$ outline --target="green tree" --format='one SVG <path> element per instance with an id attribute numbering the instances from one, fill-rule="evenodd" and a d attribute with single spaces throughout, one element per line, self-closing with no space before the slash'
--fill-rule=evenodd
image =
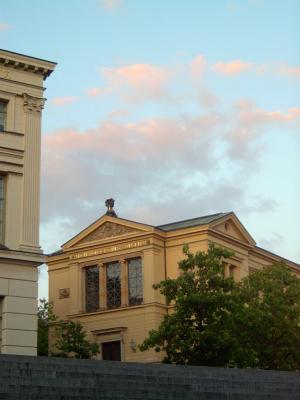
<path id="1" fill-rule="evenodd" d="M 235 351 L 232 355 L 232 364 L 241 367 L 257 367 L 267 369 L 300 370 L 300 281 L 282 261 L 251 274 L 240 282 L 237 295 L 239 307 L 234 316 L 233 334 L 236 342 Z"/>
<path id="2" fill-rule="evenodd" d="M 186 257 L 179 264 L 180 275 L 175 279 L 167 279 L 154 286 L 166 297 L 167 304 L 173 303 L 174 308 L 171 314 L 166 315 L 158 329 L 149 332 L 149 336 L 140 346 L 140 350 L 144 351 L 153 348 L 157 351 L 166 351 L 164 362 L 195 365 L 225 365 L 230 359 L 233 341 L 229 327 L 232 310 L 235 306 L 233 290 L 235 286 L 233 279 L 225 276 L 225 266 L 224 261 L 233 254 L 228 251 L 211 244 L 207 252 L 202 251 L 192 254 L 186 245 L 183 250 Z"/>
<path id="3" fill-rule="evenodd" d="M 284 263 L 276 263 L 252 274 L 237 283 L 231 278 L 224 275 L 224 261 L 233 254 L 211 244 L 207 252 L 190 253 L 187 247 L 184 248 L 185 259 L 179 262 L 180 275 L 175 279 L 168 279 L 155 286 L 166 298 L 168 304 L 174 305 L 173 311 L 165 317 L 157 330 L 150 331 L 148 336 L 139 348 L 143 351 L 153 348 L 157 351 L 166 351 L 164 362 L 180 364 L 225 366 L 238 367 L 254 367 L 267 369 L 300 370 L 300 279 L 296 277 Z"/>
<path id="4" fill-rule="evenodd" d="M 53 305 L 44 298 L 39 300 L 38 311 L 37 315 L 38 317 L 38 352 L 37 350 L 39 356 L 48 356 L 48 346 L 49 328 L 51 324 L 57 320 L 57 318 L 53 312 Z"/>
<path id="5" fill-rule="evenodd" d="M 56 339 L 55 348 L 59 351 L 53 354 L 54 356 L 65 357 L 71 357 L 75 358 L 88 359 L 100 352 L 99 351 L 99 345 L 95 342 L 90 342 L 86 337 L 86 333 L 81 323 L 74 321 L 60 321 L 56 326 Z"/>

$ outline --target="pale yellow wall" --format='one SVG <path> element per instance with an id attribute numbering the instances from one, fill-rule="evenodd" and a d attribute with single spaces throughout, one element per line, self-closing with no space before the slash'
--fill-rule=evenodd
<path id="1" fill-rule="evenodd" d="M 39 244 L 39 211 L 41 112 L 44 104 L 43 95 L 43 78 L 54 69 L 55 64 L 0 50 L 0 100 L 7 102 L 7 114 L 5 131 L 0 133 L 0 173 L 4 178 L 5 195 L 4 240 L 0 249 L 0 295 L 2 308 L 1 345 L 0 352 L 12 354 L 37 355 L 37 266 L 43 263 L 44 259 Z"/>

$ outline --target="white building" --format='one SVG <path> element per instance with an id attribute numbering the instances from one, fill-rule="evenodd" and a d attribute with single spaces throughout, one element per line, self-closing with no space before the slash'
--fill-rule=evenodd
<path id="1" fill-rule="evenodd" d="M 44 103 L 43 92 L 43 80 L 49 76 L 55 67 L 55 63 L 11 52 L 0 50 L 0 341 L 0 353 L 36 355 L 37 349 L 37 284 L 38 272 L 37 267 L 45 261 L 39 243 L 40 164 L 41 120 L 41 114 Z"/>

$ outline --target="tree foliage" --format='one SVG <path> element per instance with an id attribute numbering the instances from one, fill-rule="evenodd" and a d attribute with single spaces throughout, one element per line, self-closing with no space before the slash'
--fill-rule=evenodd
<path id="1" fill-rule="evenodd" d="M 166 297 L 167 303 L 175 306 L 170 314 L 166 315 L 158 329 L 150 331 L 148 337 L 139 347 L 143 351 L 153 348 L 157 351 L 165 351 L 164 362 L 180 364 L 249 367 L 291 370 L 300 369 L 300 281 L 284 263 L 278 263 L 251 274 L 238 283 L 225 275 L 225 261 L 233 254 L 211 244 L 207 252 L 199 252 L 192 254 L 186 246 L 184 250 L 185 257 L 179 264 L 180 275 L 175 279 L 167 279 L 154 286 Z"/>
<path id="2" fill-rule="evenodd" d="M 38 347 L 37 351 L 39 356 L 48 356 L 48 349 L 49 345 L 48 341 L 49 333 L 49 328 L 51 324 L 57 320 L 57 318 L 53 312 L 53 305 L 44 298 L 40 299 L 39 303 L 37 316 L 38 318 Z"/>
<path id="3" fill-rule="evenodd" d="M 238 312 L 234 316 L 234 331 L 239 350 L 233 354 L 233 363 L 238 366 L 247 367 L 257 367 L 267 369 L 300 370 L 300 281 L 282 261 L 251 274 L 240 282 L 237 289 L 239 302 Z"/>
<path id="4" fill-rule="evenodd" d="M 56 350 L 50 354 L 54 356 L 65 357 L 86 358 L 90 358 L 99 352 L 99 345 L 94 342 L 90 342 L 86 337 L 86 333 L 81 323 L 72 321 L 62 321 L 53 313 L 53 304 L 45 299 L 41 299 L 39 302 L 38 313 L 38 356 L 49 356 L 49 340 L 50 328 L 55 334 L 51 336 L 53 341 L 52 346 Z"/>
<path id="5" fill-rule="evenodd" d="M 87 340 L 86 333 L 81 323 L 74 321 L 60 321 L 56 328 L 56 339 L 55 348 L 59 351 L 52 354 L 60 357 L 70 357 L 83 359 L 87 359 L 91 358 L 99 352 L 99 345 L 95 342 L 91 342 Z"/>
<path id="6" fill-rule="evenodd" d="M 234 286 L 234 279 L 225 277 L 224 261 L 232 254 L 228 251 L 211 245 L 207 252 L 199 252 L 194 255 L 189 251 L 188 247 L 184 247 L 185 259 L 179 262 L 180 275 L 175 279 L 168 279 L 155 286 L 166 298 L 167 304 L 174 303 L 174 309 L 172 313 L 165 316 L 163 321 L 157 330 L 152 330 L 147 338 L 139 348 L 143 351 L 153 347 L 158 351 L 166 351 L 164 362 L 180 364 L 203 365 L 224 365 L 229 357 L 232 342 L 226 321 L 230 316 L 234 304 L 232 291 Z"/>

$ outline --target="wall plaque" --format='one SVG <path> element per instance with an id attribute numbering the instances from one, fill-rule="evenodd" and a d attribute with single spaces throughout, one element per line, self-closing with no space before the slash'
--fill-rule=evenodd
<path id="1" fill-rule="evenodd" d="M 62 288 L 64 289 L 59 289 L 59 299 L 69 298 L 70 296 L 70 289 L 68 288 Z"/>

